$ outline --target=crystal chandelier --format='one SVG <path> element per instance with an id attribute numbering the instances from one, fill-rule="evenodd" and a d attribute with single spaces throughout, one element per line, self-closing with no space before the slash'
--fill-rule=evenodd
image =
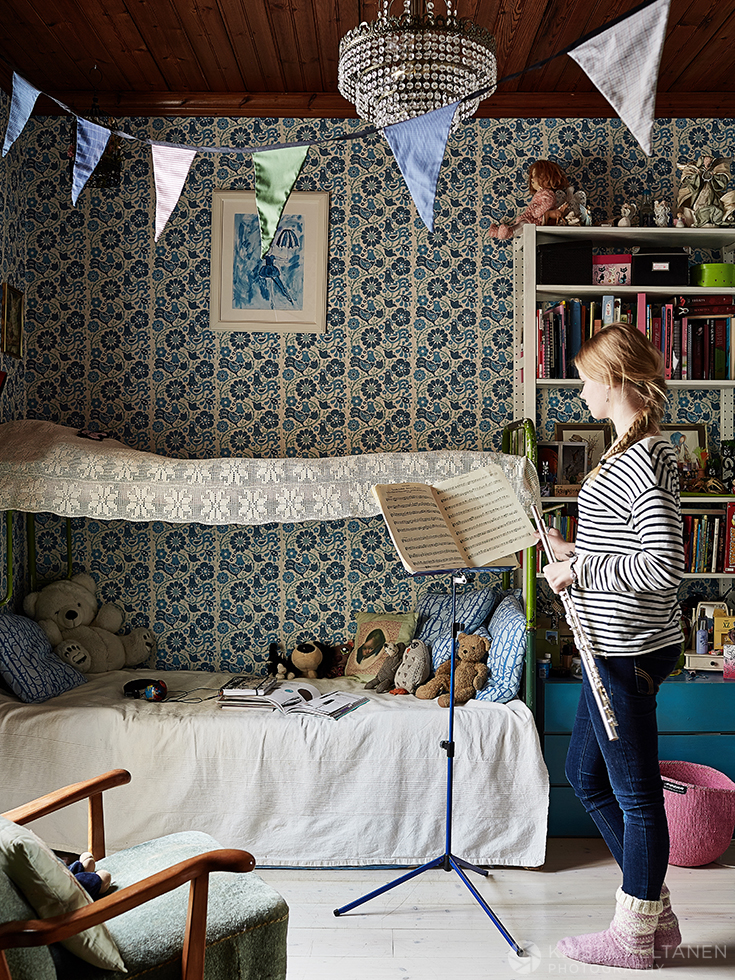
<path id="1" fill-rule="evenodd" d="M 404 0 L 404 13 L 400 16 L 390 16 L 391 0 L 382 0 L 376 22 L 364 22 L 345 35 L 340 42 L 338 74 L 338 87 L 341 94 L 355 105 L 359 117 L 380 128 L 418 116 L 456 101 L 475 91 L 489 89 L 482 97 L 488 97 L 495 90 L 497 79 L 494 37 L 485 29 L 457 16 L 451 0 L 446 0 L 446 17 L 435 16 L 433 0 Z M 454 118 L 453 129 L 476 112 L 480 99 L 460 103 Z"/>

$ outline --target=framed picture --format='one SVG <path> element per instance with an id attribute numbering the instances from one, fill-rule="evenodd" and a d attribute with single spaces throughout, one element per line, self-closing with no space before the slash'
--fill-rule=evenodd
<path id="1" fill-rule="evenodd" d="M 663 436 L 669 439 L 676 453 L 680 466 L 685 468 L 698 467 L 699 463 L 695 450 L 707 448 L 707 437 L 705 424 L 682 423 L 664 424 L 659 425 Z"/>
<path id="2" fill-rule="evenodd" d="M 16 358 L 22 358 L 23 316 L 23 306 L 24 294 L 5 282 L 2 288 L 2 351 Z"/>
<path id="3" fill-rule="evenodd" d="M 557 483 L 564 485 L 581 485 L 588 470 L 587 447 L 584 442 L 563 441 L 559 443 L 559 456 L 557 476 Z"/>
<path id="4" fill-rule="evenodd" d="M 584 443 L 587 448 L 587 461 L 588 471 L 593 469 L 598 465 L 603 454 L 612 445 L 613 437 L 613 427 L 611 422 L 603 422 L 599 423 L 555 423 L 555 439 L 561 442 L 577 442 Z"/>
<path id="5" fill-rule="evenodd" d="M 281 220 L 268 253 L 262 258 L 259 220 L 254 191 L 217 191 L 213 191 L 210 320 L 212 330 L 325 333 L 326 327 L 326 311 L 329 196 L 327 192 L 292 192 L 285 206 Z"/>

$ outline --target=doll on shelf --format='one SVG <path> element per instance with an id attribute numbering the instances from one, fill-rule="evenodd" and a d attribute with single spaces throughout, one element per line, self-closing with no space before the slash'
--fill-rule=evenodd
<path id="1" fill-rule="evenodd" d="M 522 224 L 549 225 L 561 223 L 568 208 L 566 201 L 569 185 L 568 179 L 561 168 L 556 164 L 547 160 L 537 160 L 528 169 L 528 190 L 533 196 L 527 209 L 513 220 L 491 225 L 489 231 L 490 238 L 507 239 L 512 237 L 514 229 Z"/>

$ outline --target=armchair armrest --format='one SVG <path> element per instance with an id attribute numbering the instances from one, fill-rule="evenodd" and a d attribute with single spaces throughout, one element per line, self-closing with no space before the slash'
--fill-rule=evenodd
<path id="1" fill-rule="evenodd" d="M 182 957 L 182 980 L 200 980 L 203 976 L 206 930 L 207 899 L 209 874 L 214 871 L 249 872 L 255 868 L 255 858 L 247 851 L 232 849 L 219 849 L 192 857 L 120 890 L 104 896 L 84 908 L 47 919 L 10 922 L 0 926 L 0 980 L 11 980 L 4 953 L 7 948 L 41 946 L 60 941 L 138 906 L 187 882 L 191 881 L 186 928 Z"/>
<path id="2" fill-rule="evenodd" d="M 50 793 L 33 801 L 10 810 L 1 815 L 7 819 L 22 825 L 87 798 L 89 804 L 88 821 L 88 849 L 96 861 L 105 856 L 104 826 L 102 795 L 103 791 L 130 783 L 132 776 L 127 770 L 120 769 L 110 771 L 94 778 L 76 783 Z"/>

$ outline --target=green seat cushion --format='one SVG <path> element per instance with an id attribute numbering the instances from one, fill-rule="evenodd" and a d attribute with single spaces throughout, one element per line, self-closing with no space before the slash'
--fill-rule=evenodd
<path id="1" fill-rule="evenodd" d="M 210 875 L 207 926 L 206 980 L 281 980 L 285 977 L 288 908 L 283 898 L 254 872 L 244 874 L 217 872 Z M 180 980 L 180 959 L 187 912 L 189 888 L 187 884 L 107 922 L 108 928 L 117 945 L 128 972 L 88 970 L 87 965 L 67 954 L 57 967 L 59 980 L 128 980 L 145 975 L 146 980 Z M 132 884 L 188 858 L 221 847 L 211 836 L 197 832 L 185 832 L 153 840 L 102 859 L 96 865 L 111 872 L 114 890 Z"/>
<path id="2" fill-rule="evenodd" d="M 6 957 L 13 980 L 56 980 L 57 976 L 51 954 L 46 946 L 36 948 L 19 948 L 6 951 Z M 15 921 L 23 921 L 37 918 L 36 913 L 5 874 L 0 870 L 0 924 Z"/>

